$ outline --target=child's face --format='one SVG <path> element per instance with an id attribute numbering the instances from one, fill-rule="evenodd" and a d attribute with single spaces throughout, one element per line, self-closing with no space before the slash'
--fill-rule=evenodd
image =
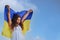
<path id="1" fill-rule="evenodd" d="M 17 22 L 17 24 L 19 24 L 21 19 L 22 18 L 18 17 Z"/>

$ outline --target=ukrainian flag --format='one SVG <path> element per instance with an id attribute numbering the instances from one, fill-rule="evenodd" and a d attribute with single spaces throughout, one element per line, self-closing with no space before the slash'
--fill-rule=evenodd
<path id="1" fill-rule="evenodd" d="M 5 6 L 4 13 L 4 24 L 2 32 L 2 35 L 6 37 L 11 38 L 11 35 L 12 33 L 8 25 L 8 20 L 7 13 L 8 11 L 6 7 Z M 30 23 L 33 12 L 31 12 L 27 17 L 24 22 L 23 25 L 24 29 L 22 31 L 23 34 L 25 35 L 27 31 L 28 31 L 30 27 L 29 28 L 30 24 Z M 24 16 L 27 11 L 25 10 L 20 12 L 16 12 L 12 9 L 10 7 L 10 16 L 12 20 L 13 15 L 16 13 L 20 15 L 22 19 L 23 16 L 23 14 Z"/>

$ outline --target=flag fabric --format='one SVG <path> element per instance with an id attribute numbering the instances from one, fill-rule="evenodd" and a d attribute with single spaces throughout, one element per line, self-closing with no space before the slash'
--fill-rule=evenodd
<path id="1" fill-rule="evenodd" d="M 8 20 L 7 13 L 8 11 L 6 7 L 5 6 L 4 13 L 4 24 L 2 32 L 2 35 L 6 37 L 11 38 L 11 35 L 12 33 L 8 25 Z M 30 27 L 29 28 L 30 24 L 30 23 L 33 12 L 31 12 L 27 17 L 24 22 L 23 25 L 24 29 L 22 31 L 23 34 L 25 35 L 27 31 L 28 31 Z M 20 12 L 16 12 L 12 9 L 10 7 L 10 16 L 12 20 L 13 15 L 16 14 L 20 15 L 21 19 L 23 16 L 23 14 L 24 16 L 27 11 L 28 10 L 25 10 Z"/>

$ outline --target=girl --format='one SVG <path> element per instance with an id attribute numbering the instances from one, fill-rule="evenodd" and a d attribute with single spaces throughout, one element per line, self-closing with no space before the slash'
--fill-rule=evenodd
<path id="1" fill-rule="evenodd" d="M 4 6 L 8 8 L 8 14 L 7 12 L 8 18 L 8 24 L 12 32 L 12 35 L 11 40 L 25 40 L 23 35 L 22 32 L 23 28 L 24 30 L 23 25 L 23 23 L 28 15 L 30 15 L 28 14 L 33 11 L 31 9 L 26 13 L 25 14 L 22 18 L 21 20 L 21 18 L 18 14 L 14 14 L 12 19 L 11 21 L 10 14 L 10 9 L 9 5 Z"/>

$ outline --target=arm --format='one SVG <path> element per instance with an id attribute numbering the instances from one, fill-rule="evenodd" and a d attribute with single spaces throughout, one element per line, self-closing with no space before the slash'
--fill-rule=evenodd
<path id="1" fill-rule="evenodd" d="M 29 14 L 31 11 L 32 13 L 32 9 L 30 9 L 22 18 L 22 23 L 23 23 Z"/>
<path id="2" fill-rule="evenodd" d="M 6 6 L 8 9 L 7 15 L 8 17 L 8 24 L 10 28 L 11 26 L 11 22 L 12 24 L 10 16 L 10 9 L 9 5 L 6 5 Z"/>

